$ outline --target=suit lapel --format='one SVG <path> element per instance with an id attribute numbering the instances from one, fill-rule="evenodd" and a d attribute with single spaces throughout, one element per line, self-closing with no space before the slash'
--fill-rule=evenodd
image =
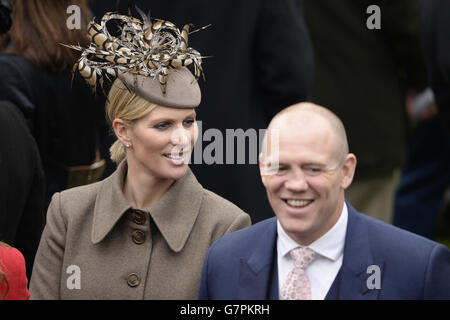
<path id="1" fill-rule="evenodd" d="M 271 218 L 265 230 L 261 232 L 256 242 L 258 244 L 252 254 L 248 258 L 241 258 L 239 285 L 237 295 L 237 299 L 248 300 L 278 299 L 278 282 L 276 258 L 276 240 L 277 236 L 276 227 L 276 218 Z"/>
<path id="2" fill-rule="evenodd" d="M 384 262 L 374 260 L 371 251 L 371 247 L 368 234 L 369 232 L 367 223 L 361 215 L 352 206 L 347 203 L 348 209 L 348 222 L 343 257 L 343 264 L 325 299 L 354 300 L 361 300 L 359 299 L 369 300 L 378 299 L 380 289 L 369 289 L 367 282 L 372 273 L 367 273 L 368 267 L 374 265 L 380 267 L 382 273 Z"/>

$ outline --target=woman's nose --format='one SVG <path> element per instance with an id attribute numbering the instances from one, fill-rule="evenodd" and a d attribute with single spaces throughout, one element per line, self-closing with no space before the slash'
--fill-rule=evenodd
<path id="1" fill-rule="evenodd" d="M 190 138 L 191 134 L 190 131 L 187 130 L 183 128 L 178 128 L 172 132 L 171 139 L 171 143 L 174 145 L 178 146 L 180 145 L 185 146 L 189 145 L 191 140 Z"/>

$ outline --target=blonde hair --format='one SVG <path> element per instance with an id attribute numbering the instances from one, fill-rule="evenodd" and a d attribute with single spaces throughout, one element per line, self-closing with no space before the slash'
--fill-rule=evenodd
<path id="1" fill-rule="evenodd" d="M 128 126 L 133 126 L 136 120 L 147 115 L 151 111 L 158 106 L 138 96 L 134 93 L 130 92 L 120 79 L 116 79 L 111 88 L 108 97 L 108 101 L 106 105 L 106 114 L 111 126 L 115 119 L 121 119 Z M 118 164 L 124 159 L 126 158 L 126 151 L 124 146 L 118 138 L 110 148 L 110 156 L 111 160 Z"/>

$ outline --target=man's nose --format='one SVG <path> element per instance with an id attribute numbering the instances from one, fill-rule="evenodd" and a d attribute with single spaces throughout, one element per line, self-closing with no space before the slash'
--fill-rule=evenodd
<path id="1" fill-rule="evenodd" d="M 305 176 L 303 172 L 299 171 L 294 174 L 291 175 L 285 183 L 285 187 L 289 190 L 295 192 L 299 192 L 306 191 L 308 188 L 308 183 Z"/>

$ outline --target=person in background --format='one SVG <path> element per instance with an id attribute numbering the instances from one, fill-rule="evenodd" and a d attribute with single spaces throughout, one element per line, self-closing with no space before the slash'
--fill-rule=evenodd
<path id="1" fill-rule="evenodd" d="M 425 61 L 420 39 L 420 26 L 417 0 L 396 0 L 392 1 L 376 0 L 345 0 L 341 1 L 327 0 L 304 0 L 305 19 L 314 45 L 315 67 L 315 75 L 311 101 L 329 108 L 342 120 L 349 134 L 349 147 L 358 159 L 358 166 L 354 181 L 346 193 L 347 198 L 359 211 L 392 224 L 393 199 L 397 182 L 397 174 L 405 163 L 406 157 L 408 126 L 406 111 L 407 106 L 415 92 L 425 89 L 427 82 Z M 379 30 L 370 24 L 374 21 L 379 22 Z M 376 5 L 379 11 L 371 11 Z"/>
<path id="2" fill-rule="evenodd" d="M 45 179 L 37 146 L 27 126 L 23 115 L 16 106 L 7 101 L 0 101 L 0 235 L 0 239 L 17 248 L 25 257 L 27 275 L 30 279 L 34 259 L 45 222 Z M 11 23 L 10 19 L 11 7 L 7 1 L 1 0 L 0 5 L 0 34 L 8 31 Z"/>
<path id="3" fill-rule="evenodd" d="M 30 278 L 34 259 L 45 223 L 45 200 L 44 196 L 45 186 L 45 180 L 37 146 L 27 127 L 22 115 L 17 107 L 8 102 L 1 101 L 0 106 L 0 224 L 0 238 L 18 249 L 25 257 L 28 278 Z"/>
<path id="4" fill-rule="evenodd" d="M 0 100 L 9 101 L 19 108 L 25 118 L 30 131 L 37 142 L 46 178 L 46 206 L 48 206 L 53 193 L 68 188 L 71 168 L 94 163 L 96 156 L 97 124 L 103 117 L 103 107 L 98 105 L 89 88 L 77 74 L 72 82 L 72 67 L 79 57 L 80 54 L 60 44 L 86 44 L 85 30 L 88 11 L 87 2 L 83 0 L 11 0 L 12 10 L 12 27 L 0 40 L 0 68 L 1 72 L 0 83 Z M 67 12 L 69 5 L 77 5 L 81 10 L 80 16 L 82 29 L 69 29 L 67 23 L 69 16 Z M 86 179 L 85 183 L 93 182 Z M 85 177 L 90 176 L 87 171 Z"/>
<path id="5" fill-rule="evenodd" d="M 424 112 L 419 112 L 419 105 L 425 105 L 427 94 L 419 95 L 416 99 L 415 107 L 409 114 L 415 125 L 410 136 L 407 163 L 402 173 L 396 195 L 394 206 L 394 225 L 437 241 L 439 235 L 446 237 L 448 242 L 450 238 L 450 223 L 446 223 L 445 216 L 439 218 L 439 213 L 445 214 L 445 193 L 450 187 L 450 57 L 450 48 L 448 40 L 450 35 L 450 1 L 441 0 L 425 0 L 420 2 L 421 31 L 423 35 L 430 88 L 428 92 L 429 99 L 428 108 L 423 108 Z M 450 215 L 448 211 L 446 220 L 450 220 Z"/>
<path id="6" fill-rule="evenodd" d="M 2 242 L 0 242 L 0 300 L 28 300 L 30 296 L 27 286 L 28 281 L 26 276 L 25 267 L 25 263 L 23 255 L 17 249 L 13 248 Z"/>
<path id="7" fill-rule="evenodd" d="M 121 53 L 110 51 L 107 60 L 101 56 L 85 58 L 83 70 L 115 72 L 118 76 L 109 93 L 106 109 L 108 118 L 117 138 L 111 147 L 111 158 L 118 166 L 116 172 L 100 182 L 54 194 L 47 216 L 47 222 L 39 247 L 31 279 L 30 290 L 32 299 L 195 299 L 200 285 L 202 264 L 207 250 L 213 241 L 223 235 L 251 225 L 249 216 L 236 206 L 201 186 L 187 165 L 198 133 L 195 108 L 201 103 L 201 92 L 195 77 L 178 59 L 186 60 L 192 58 L 197 68 L 201 67 L 200 55 L 188 48 L 188 54 L 177 46 L 187 40 L 170 24 L 164 21 L 153 35 L 151 42 L 146 40 L 144 30 L 148 30 L 147 17 L 142 17 L 143 27 L 128 16 L 118 18 L 128 27 L 123 27 L 121 37 L 105 40 L 104 45 L 95 43 L 96 35 L 91 34 L 91 47 L 122 48 Z M 92 28 L 106 36 L 108 30 L 93 23 Z M 124 64 L 116 61 L 127 61 L 128 57 L 135 57 L 134 63 Z M 146 54 L 151 49 L 154 55 Z M 167 69 L 157 66 L 172 66 Z M 76 46 L 80 50 L 91 50 Z M 162 61 L 152 57 L 162 57 Z"/>

